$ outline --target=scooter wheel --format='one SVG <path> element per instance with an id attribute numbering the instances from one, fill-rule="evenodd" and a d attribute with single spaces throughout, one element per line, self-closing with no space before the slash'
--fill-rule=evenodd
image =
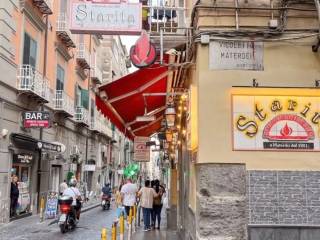
<path id="1" fill-rule="evenodd" d="M 63 234 L 67 232 L 67 228 L 66 228 L 65 224 L 60 224 L 62 225 L 59 225 L 61 233 Z"/>

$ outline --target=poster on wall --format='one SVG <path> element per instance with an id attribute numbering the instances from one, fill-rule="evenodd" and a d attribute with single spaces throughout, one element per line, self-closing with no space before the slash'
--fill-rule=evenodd
<path id="1" fill-rule="evenodd" d="M 264 69 L 263 60 L 263 55 L 264 49 L 263 42 L 239 41 L 214 41 L 210 42 L 209 51 L 209 68 L 212 70 L 250 70 L 261 71 Z"/>
<path id="2" fill-rule="evenodd" d="M 148 147 L 146 143 L 149 141 L 149 137 L 135 137 L 134 140 L 134 161 L 139 162 L 149 162 L 150 160 L 150 147 Z"/>
<path id="3" fill-rule="evenodd" d="M 240 150 L 287 151 L 320 151 L 320 130 L 319 126 L 320 118 L 320 97 L 304 96 L 284 96 L 260 95 L 256 96 L 250 95 L 233 95 L 232 98 L 233 115 L 232 119 L 233 133 L 233 150 Z"/>
<path id="4" fill-rule="evenodd" d="M 58 198 L 59 197 L 57 192 L 49 192 L 47 197 L 47 201 L 46 206 L 45 215 L 47 219 L 51 219 L 55 218 L 57 214 Z"/>

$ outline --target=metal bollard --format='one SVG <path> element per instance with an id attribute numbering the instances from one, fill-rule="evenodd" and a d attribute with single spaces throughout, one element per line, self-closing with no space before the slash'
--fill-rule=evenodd
<path id="1" fill-rule="evenodd" d="M 124 218 L 123 213 L 122 213 L 119 220 L 120 224 L 120 240 L 124 240 L 124 230 L 125 232 L 124 223 Z"/>
<path id="2" fill-rule="evenodd" d="M 128 240 L 131 240 L 132 232 L 132 220 L 133 210 L 131 206 L 129 213 L 128 221 L 129 225 L 128 234 Z"/>
<path id="3" fill-rule="evenodd" d="M 101 232 L 101 240 L 107 240 L 107 229 L 105 228 L 103 228 Z"/>
<path id="4" fill-rule="evenodd" d="M 136 232 L 136 205 L 134 205 L 133 208 L 133 232 Z"/>
<path id="5" fill-rule="evenodd" d="M 116 228 L 116 224 L 114 223 L 113 222 L 112 229 L 112 240 L 116 240 L 117 236 Z"/>
<path id="6" fill-rule="evenodd" d="M 40 221 L 42 222 L 44 219 L 44 206 L 45 208 L 44 204 L 45 206 L 45 201 L 44 197 L 41 197 L 40 202 Z"/>

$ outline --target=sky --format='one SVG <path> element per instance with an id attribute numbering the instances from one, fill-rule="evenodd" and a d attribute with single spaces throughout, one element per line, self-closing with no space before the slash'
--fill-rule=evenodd
<path id="1" fill-rule="evenodd" d="M 141 36 L 120 36 L 121 38 L 122 43 L 126 46 L 128 54 L 129 54 L 131 46 L 135 44 L 136 40 Z M 138 69 L 132 65 L 132 66 L 129 70 L 130 73 L 135 71 Z"/>

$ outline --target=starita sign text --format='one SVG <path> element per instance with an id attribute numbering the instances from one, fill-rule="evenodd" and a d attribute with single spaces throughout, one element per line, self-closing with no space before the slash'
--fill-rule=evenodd
<path id="1" fill-rule="evenodd" d="M 261 96 L 233 95 L 232 99 L 233 105 L 233 146 L 234 150 L 271 150 L 275 151 L 284 150 L 307 151 L 320 151 L 320 140 L 319 136 L 320 132 L 319 126 L 320 122 L 320 97 L 294 96 Z"/>
<path id="2" fill-rule="evenodd" d="M 141 33 L 142 23 L 142 5 L 139 3 L 121 3 L 117 4 L 111 3 L 100 3 L 84 2 L 72 1 L 70 8 L 70 29 L 72 33 L 82 33 L 105 34 L 139 35 Z"/>

